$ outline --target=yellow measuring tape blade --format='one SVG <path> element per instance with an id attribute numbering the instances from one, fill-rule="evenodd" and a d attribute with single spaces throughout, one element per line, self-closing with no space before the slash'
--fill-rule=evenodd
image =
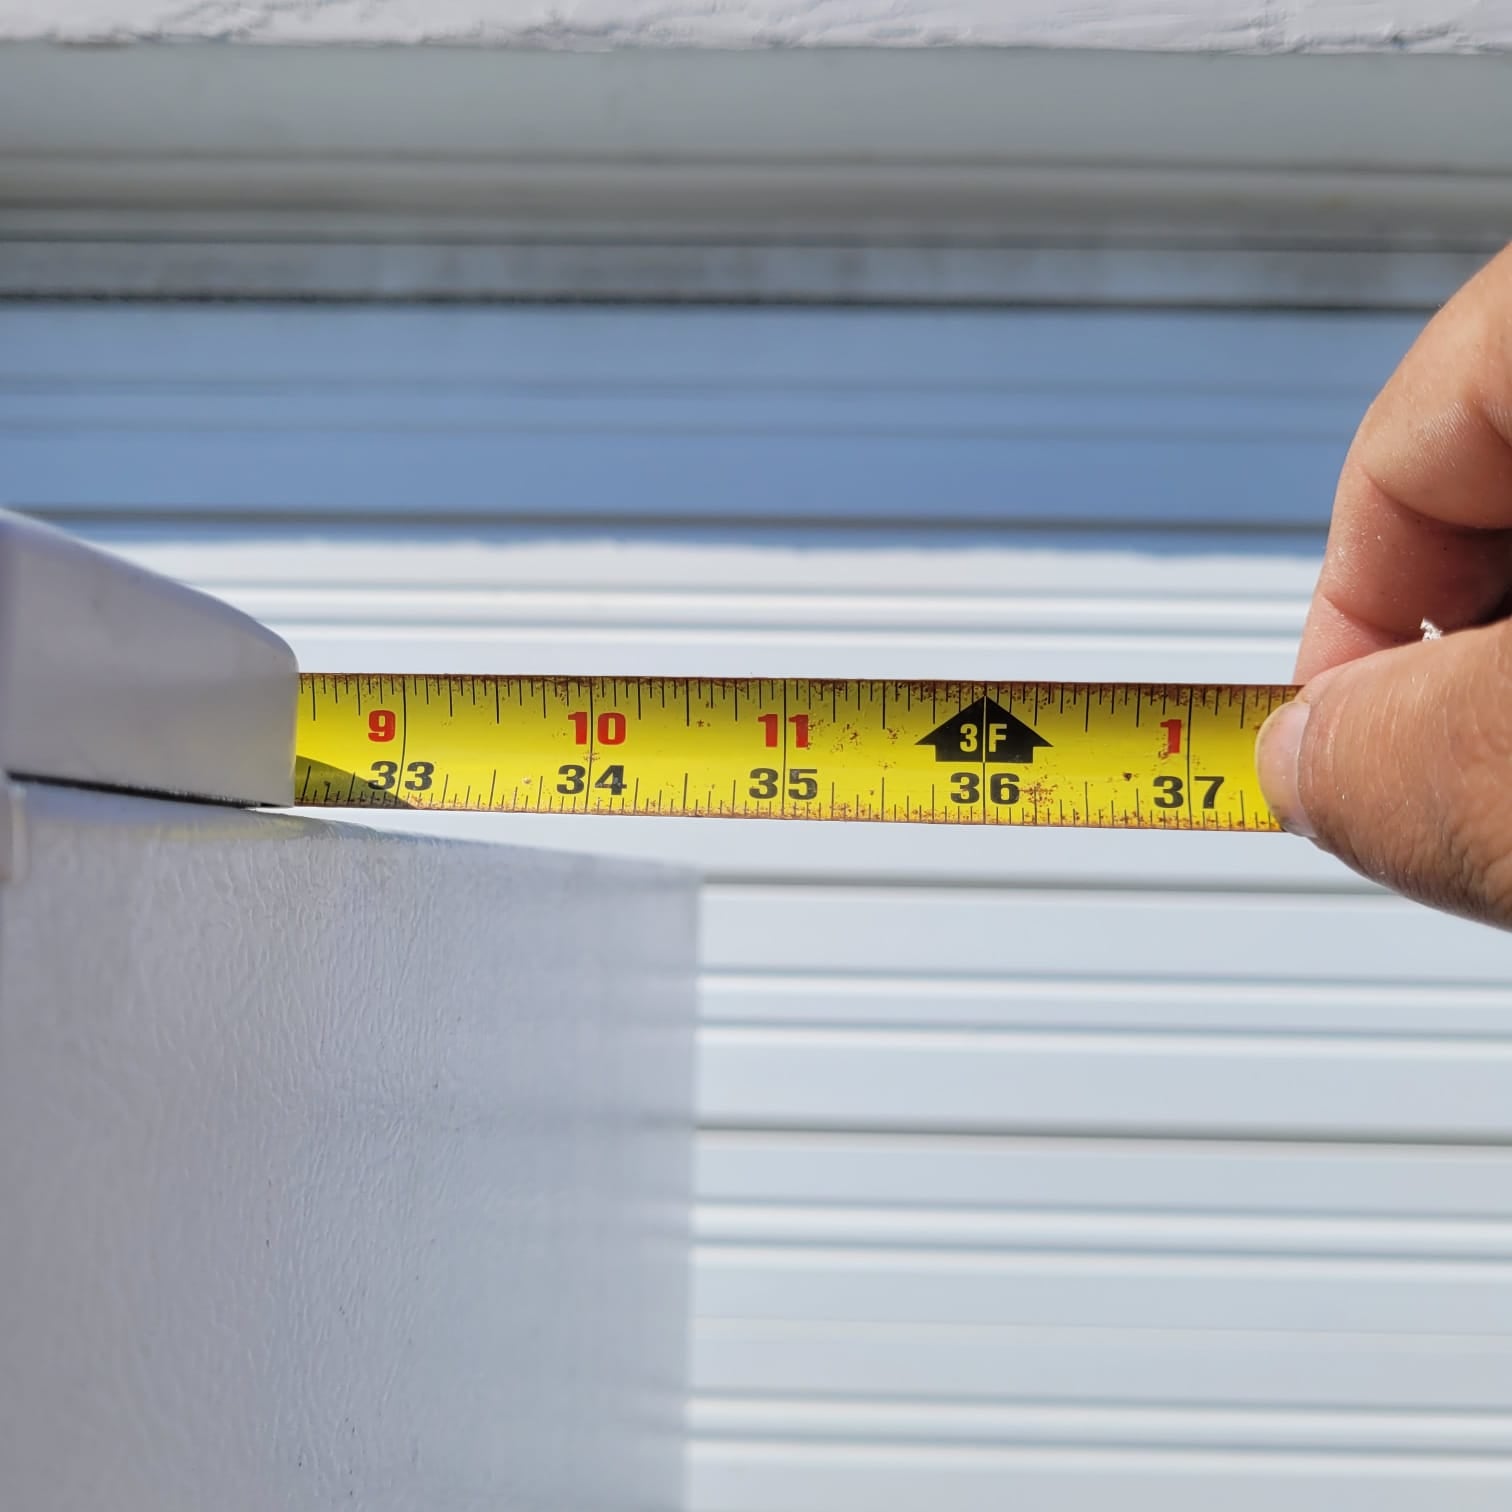
<path id="1" fill-rule="evenodd" d="M 368 675 L 303 676 L 295 798 L 310 806 L 1102 827 L 1272 831 L 1278 828 L 1261 795 L 1254 769 L 1254 737 L 1267 715 L 1296 691 L 1279 686 Z"/>

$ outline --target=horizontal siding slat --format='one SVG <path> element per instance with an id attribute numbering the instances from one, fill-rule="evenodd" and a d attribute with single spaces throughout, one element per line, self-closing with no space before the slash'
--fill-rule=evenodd
<path id="1" fill-rule="evenodd" d="M 221 382 L 115 385 L 87 382 L 0 384 L 0 430 L 14 434 L 88 430 L 104 435 L 142 433 L 432 435 L 451 444 L 465 436 L 651 437 L 679 445 L 701 438 L 876 440 L 881 438 L 1076 443 L 1085 446 L 1268 440 L 1291 448 L 1319 442 L 1334 447 L 1359 418 L 1357 392 L 1229 392 L 1153 384 L 1082 390 L 1073 402 L 1065 392 L 999 385 L 923 384 L 884 389 L 807 384 L 757 385 L 726 377 L 722 382 L 593 381 L 561 386 L 524 382 L 460 386 L 374 383 L 354 374 L 339 386 L 301 382 L 254 385 Z"/>
<path id="2" fill-rule="evenodd" d="M 579 629 L 459 630 L 455 626 L 403 631 L 366 626 L 333 628 L 277 624 L 310 670 L 474 674 L 494 673 L 629 676 L 721 676 L 796 677 L 865 678 L 996 680 L 1010 667 L 1018 680 L 1287 683 L 1295 647 L 1286 637 L 1213 640 L 1201 637 L 1135 637 L 1124 635 L 1041 634 L 817 635 L 807 632 L 705 632 L 696 638 L 674 631 Z"/>
<path id="3" fill-rule="evenodd" d="M 1220 390 L 1241 399 L 1277 394 L 1368 395 L 1372 384 L 1398 361 L 1424 323 L 1420 314 L 1181 311 L 728 309 L 527 306 L 336 308 L 272 304 L 226 309 L 166 305 L 105 307 L 43 302 L 5 310 L 0 380 L 27 387 L 39 383 L 176 384 L 319 389 L 351 380 L 470 391 L 488 383 L 561 384 L 576 390 L 594 383 L 683 383 L 693 388 L 766 385 L 880 393 L 949 384 L 1063 393 L 1069 404 L 1098 389 L 1156 384 L 1186 392 Z"/>
<path id="4" fill-rule="evenodd" d="M 1386 1332 L 1246 1330 L 1234 1324 L 1207 1330 L 1070 1326 L 1064 1327 L 925 1323 L 761 1320 L 702 1317 L 695 1327 L 693 1354 L 694 1389 L 704 1394 L 805 1395 L 817 1401 L 837 1396 L 899 1401 L 1180 1404 L 1457 1413 L 1512 1412 L 1512 1336 Z"/>
<path id="5" fill-rule="evenodd" d="M 825 1447 L 787 1443 L 755 1446 L 704 1442 L 693 1445 L 690 1469 L 690 1502 L 701 1512 L 833 1512 L 842 1507 L 875 1512 L 1002 1512 L 1005 1507 L 1033 1508 L 1035 1512 L 1067 1512 L 1114 1506 L 1124 1512 L 1269 1512 L 1340 1512 L 1341 1508 L 1369 1508 L 1371 1512 L 1504 1512 L 1512 1492 L 1512 1462 L 1489 1457 L 1455 1461 L 1441 1456 L 1230 1453 L 927 1449 Z"/>
<path id="6" fill-rule="evenodd" d="M 1512 1138 L 1512 1046 L 1479 1042 L 1252 1038 L 940 1031 L 745 1030 L 715 1027 L 700 1036 L 700 1117 L 709 1124 L 740 1127 L 887 1128 L 1216 1137 L 1498 1141 Z"/>
<path id="7" fill-rule="evenodd" d="M 1266 1255 L 1313 1258 L 1461 1259 L 1512 1263 L 1512 1222 L 1253 1215 L 1239 1211 L 1211 1214 L 1077 1210 L 1061 1205 L 1041 1211 L 774 1203 L 757 1206 L 705 1200 L 696 1211 L 695 1236 L 705 1245 L 751 1248 L 769 1245 L 790 1249 L 811 1247 L 926 1250 L 994 1255 L 1038 1251 L 1191 1255 Z"/>
<path id="8" fill-rule="evenodd" d="M 1110 632 L 1143 640 L 1154 637 L 1268 640 L 1279 635 L 1295 643 L 1304 619 L 1305 601 L 1255 598 L 1231 600 L 1032 595 L 954 596 L 768 592 L 694 592 L 669 588 L 585 592 L 582 587 L 514 588 L 348 586 L 333 584 L 298 586 L 231 583 L 219 593 L 256 617 L 313 632 L 323 627 L 361 632 L 459 628 L 468 631 L 588 634 L 602 626 L 642 632 L 749 634 L 753 637 L 807 633 L 834 636 L 875 633 L 887 640 L 906 632 L 915 636 L 1003 634 L 1083 637 Z"/>
<path id="9" fill-rule="evenodd" d="M 1254 521 L 1295 528 L 1320 526 L 1344 450 L 1342 438 L 1296 442 L 1280 450 L 1265 440 L 1129 438 L 1124 442 L 968 436 L 670 435 L 339 432 L 295 434 L 286 426 L 253 433 L 225 426 L 196 433 L 109 430 L 83 422 L 55 431 L 3 428 L 9 500 L 22 509 L 135 514 L 300 516 L 310 513 L 364 520 L 421 517 L 435 509 L 437 453 L 447 457 L 446 513 L 455 518 L 663 519 L 701 521 L 713 513 L 757 521 L 913 521 L 921 498 L 950 500 L 939 523 L 1115 522 L 1174 525 Z"/>
<path id="10" fill-rule="evenodd" d="M 1183 1405 L 1141 1406 L 1096 1404 L 879 1402 L 860 1399 L 721 1395 L 695 1397 L 689 1420 L 695 1440 L 757 1444 L 764 1442 L 947 1446 L 1163 1450 L 1309 1452 L 1512 1456 L 1512 1414 L 1263 1409 Z"/>
<path id="11" fill-rule="evenodd" d="M 707 1025 L 767 1029 L 829 1028 L 858 1031 L 918 1028 L 1003 1030 L 1128 1031 L 1154 1034 L 1350 1036 L 1358 1039 L 1416 1037 L 1436 1042 L 1459 1037 L 1502 1041 L 1512 1039 L 1512 993 L 1502 987 L 1319 983 L 1143 980 L 1126 982 L 1068 977 L 1015 979 L 999 977 L 938 979 L 925 974 L 880 979 L 862 975 L 709 973 L 702 984 L 702 1017 Z"/>
<path id="12" fill-rule="evenodd" d="M 1040 896 L 948 889 L 716 886 L 708 890 L 704 912 L 704 961 L 720 972 L 807 971 L 880 974 L 927 971 L 945 975 L 1057 975 L 1307 981 L 1501 984 L 1512 970 L 1512 938 L 1390 898 L 1247 896 L 1161 890 L 1122 894 L 1087 892 Z M 1284 845 L 1286 840 L 1259 836 L 1253 843 Z"/>
<path id="13" fill-rule="evenodd" d="M 1512 1266 L 1499 1262 L 1378 1260 L 1349 1257 L 1204 1256 L 1189 1257 L 1073 1252 L 969 1254 L 928 1251 L 712 1246 L 699 1246 L 695 1274 L 696 1310 L 701 1317 L 778 1321 L 966 1324 L 1100 1328 L 1217 1329 L 1486 1335 L 1512 1333 Z"/>
<path id="14" fill-rule="evenodd" d="M 786 1134 L 704 1131 L 697 1145 L 697 1188 L 701 1200 L 718 1203 L 909 1206 L 925 1220 L 936 1207 L 1012 1210 L 1097 1209 L 1106 1213 L 1179 1212 L 1190 1214 L 1349 1217 L 1404 1220 L 1482 1221 L 1512 1219 L 1512 1147 L 1243 1143 L 1206 1139 L 1198 1141 L 910 1136 L 906 1135 Z"/>
<path id="15" fill-rule="evenodd" d="M 798 604 L 858 605 L 886 600 L 949 616 L 962 595 L 981 606 L 1068 601 L 1090 608 L 1113 602 L 1181 613 L 1191 603 L 1254 604 L 1273 614 L 1283 604 L 1300 616 L 1313 587 L 1322 534 L 1278 544 L 1268 537 L 1241 550 L 1228 532 L 1133 530 L 1121 539 L 1057 530 L 1027 538 L 1001 532 L 995 539 L 932 534 L 928 515 L 906 527 L 840 535 L 812 523 L 773 535 L 750 532 L 706 539 L 691 531 L 670 533 L 647 520 L 631 521 L 614 535 L 549 527 L 501 526 L 459 534 L 440 524 L 404 531 L 309 529 L 247 522 L 228 535 L 210 523 L 96 522 L 88 533 L 148 567 L 227 595 L 280 589 L 318 601 L 328 593 L 389 591 L 400 604 L 407 595 L 560 591 L 580 595 L 686 594 L 691 585 L 720 594 L 780 595 Z"/>

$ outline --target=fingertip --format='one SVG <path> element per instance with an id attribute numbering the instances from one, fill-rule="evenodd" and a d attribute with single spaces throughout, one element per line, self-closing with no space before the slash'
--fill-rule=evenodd
<path id="1" fill-rule="evenodd" d="M 1316 829 L 1309 818 L 1300 792 L 1300 774 L 1302 745 L 1310 713 L 1310 704 L 1299 698 L 1288 702 L 1273 712 L 1261 727 L 1256 740 L 1256 767 L 1262 791 L 1273 814 L 1287 832 L 1309 839 L 1316 838 Z"/>

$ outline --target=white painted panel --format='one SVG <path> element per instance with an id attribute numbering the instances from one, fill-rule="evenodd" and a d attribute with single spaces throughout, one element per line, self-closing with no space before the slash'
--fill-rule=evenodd
<path id="1" fill-rule="evenodd" d="M 0 1253 L 0 1506 L 37 1512 L 360 1507 L 377 1512 L 474 1512 L 485 1505 L 620 1511 L 674 1506 L 681 1482 L 695 890 L 686 876 L 660 870 L 389 836 L 306 820 L 28 784 L 15 804 L 23 840 L 0 890 Z"/>
<path id="2" fill-rule="evenodd" d="M 260 624 L 217 599 L 140 570 L 110 553 L 95 551 L 75 537 L 4 510 L 0 513 L 0 772 L 92 786 L 192 796 L 242 804 L 288 805 L 292 802 L 298 672 L 293 650 Z"/>

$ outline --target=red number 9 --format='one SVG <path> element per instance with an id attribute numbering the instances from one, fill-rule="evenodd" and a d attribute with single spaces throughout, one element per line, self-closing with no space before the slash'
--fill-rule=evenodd
<path id="1" fill-rule="evenodd" d="M 396 716 L 392 710 L 379 709 L 369 712 L 369 740 L 376 743 L 386 743 L 394 740 L 397 728 Z"/>

